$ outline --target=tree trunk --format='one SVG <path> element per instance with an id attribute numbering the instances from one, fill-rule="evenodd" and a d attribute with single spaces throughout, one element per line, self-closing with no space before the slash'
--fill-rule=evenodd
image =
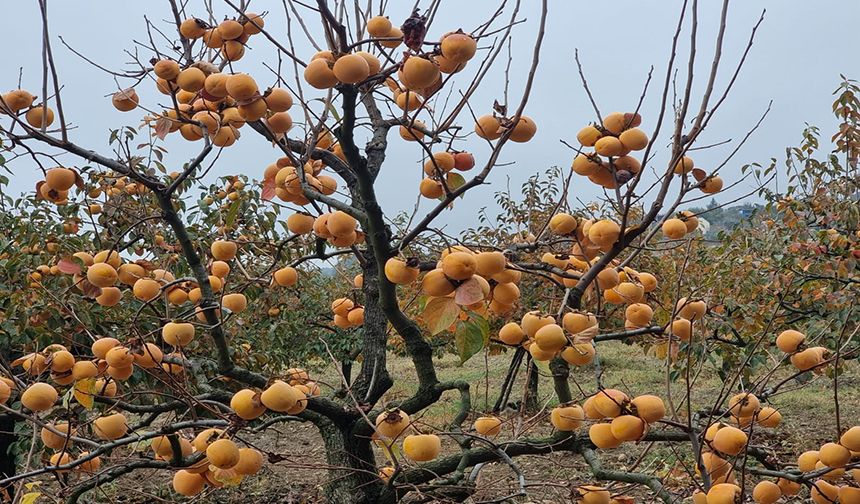
<path id="1" fill-rule="evenodd" d="M 536 412 L 541 408 L 538 399 L 538 389 L 539 371 L 533 361 L 530 361 L 528 366 L 529 372 L 527 379 L 527 390 L 525 404 L 525 411 L 532 412 Z"/>
<path id="2" fill-rule="evenodd" d="M 344 426 L 327 421 L 318 427 L 326 449 L 327 464 L 331 467 L 328 472 L 328 482 L 325 486 L 326 501 L 331 504 L 370 504 L 378 502 L 379 493 L 382 488 L 382 482 L 378 477 L 374 454 L 369 438 L 353 435 L 352 430 L 355 424 Z"/>
<path id="3" fill-rule="evenodd" d="M 352 361 L 345 360 L 341 362 L 341 372 L 343 375 L 346 382 L 345 385 L 348 387 L 352 384 Z"/>
<path id="4" fill-rule="evenodd" d="M 379 295 L 379 272 L 375 262 L 369 261 L 363 270 L 364 316 L 362 350 L 363 360 L 358 374 L 355 379 L 352 389 L 356 400 L 374 405 L 393 384 L 387 369 L 386 358 L 388 320 L 380 304 Z M 373 251 L 369 246 L 367 256 L 372 257 Z"/>

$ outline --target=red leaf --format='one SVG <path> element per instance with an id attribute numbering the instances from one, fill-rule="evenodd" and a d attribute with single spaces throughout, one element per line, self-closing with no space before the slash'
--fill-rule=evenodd
<path id="1" fill-rule="evenodd" d="M 66 259 L 61 259 L 57 264 L 58 268 L 62 273 L 74 275 L 76 274 L 80 274 L 82 270 L 80 265 L 70 260 Z"/>
<path id="2" fill-rule="evenodd" d="M 401 31 L 403 32 L 404 44 L 415 51 L 419 51 L 424 40 L 427 28 L 426 23 L 426 17 L 419 15 L 417 8 L 409 18 L 405 21 L 401 27 Z"/>
<path id="3" fill-rule="evenodd" d="M 160 117 L 156 122 L 155 130 L 155 134 L 160 140 L 164 140 L 170 131 L 172 124 L 172 120 L 166 117 Z"/>
<path id="4" fill-rule="evenodd" d="M 79 285 L 85 297 L 92 298 L 94 299 L 102 294 L 102 289 L 92 284 L 84 278 Z"/>
<path id="5" fill-rule="evenodd" d="M 456 290 L 454 299 L 457 304 L 462 305 L 470 305 L 478 302 L 484 299 L 485 295 L 481 287 L 481 285 L 475 278 L 471 278 L 461 284 Z"/>
<path id="6" fill-rule="evenodd" d="M 85 182 L 84 180 L 78 171 L 74 169 L 71 169 L 75 175 L 75 186 L 80 190 L 84 190 L 85 188 Z"/>
<path id="7" fill-rule="evenodd" d="M 45 184 L 45 180 L 41 180 L 36 183 L 35 190 L 36 195 L 37 199 L 44 199 L 41 192 L 41 186 Z"/>
<path id="8" fill-rule="evenodd" d="M 275 183 L 273 179 L 269 179 L 264 181 L 263 188 L 261 195 L 261 197 L 264 201 L 268 201 L 272 200 L 276 193 L 275 188 Z"/>

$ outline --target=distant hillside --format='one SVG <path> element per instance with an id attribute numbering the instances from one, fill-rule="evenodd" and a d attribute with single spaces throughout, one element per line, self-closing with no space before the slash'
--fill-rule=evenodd
<path id="1" fill-rule="evenodd" d="M 749 203 L 735 206 L 723 207 L 719 207 L 715 199 L 712 199 L 706 207 L 693 207 L 688 209 L 697 214 L 703 214 L 699 217 L 706 220 L 710 225 L 705 237 L 715 239 L 721 231 L 730 231 L 739 225 L 750 220 L 752 216 L 764 208 L 762 205 Z"/>

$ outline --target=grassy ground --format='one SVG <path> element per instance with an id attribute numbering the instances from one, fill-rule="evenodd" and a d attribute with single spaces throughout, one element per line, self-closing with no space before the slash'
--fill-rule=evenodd
<path id="1" fill-rule="evenodd" d="M 283 462 L 268 465 L 259 476 L 248 478 L 238 487 L 210 493 L 199 501 L 228 503 L 251 502 L 321 502 L 320 485 L 325 482 L 324 453 L 318 433 L 310 424 L 285 424 L 247 440 L 257 446 L 286 457 Z M 767 438 L 767 445 L 776 447 L 775 456 L 782 460 L 794 460 L 799 453 L 834 439 L 836 432 L 832 379 L 821 376 L 802 386 L 792 383 L 788 392 L 776 395 L 771 402 L 783 413 L 783 423 L 779 428 L 755 434 Z M 667 380 L 664 363 L 654 357 L 644 355 L 640 347 L 614 342 L 599 345 L 603 386 L 622 389 L 632 396 L 650 392 L 667 398 Z M 528 485 L 529 497 L 521 502 L 567 502 L 571 485 L 589 484 L 592 480 L 581 457 L 568 454 L 517 458 Z M 671 488 L 679 490 L 690 486 L 682 461 L 690 467 L 689 446 L 672 447 L 664 443 L 625 444 L 622 448 L 600 452 L 605 468 L 638 470 L 662 476 Z M 437 361 L 440 379 L 463 379 L 472 385 L 473 410 L 478 414 L 491 408 L 509 363 L 510 354 L 485 357 L 478 355 L 461 367 L 455 357 L 447 356 Z M 169 490 L 170 473 L 142 471 L 103 488 L 99 495 L 91 494 L 95 499 L 116 502 L 172 502 L 174 497 Z M 840 415 L 843 426 L 860 424 L 860 371 L 855 361 L 840 379 Z M 546 410 L 521 416 L 510 407 L 504 414 L 506 424 L 500 439 L 548 434 L 550 430 Z M 481 489 L 475 499 L 496 498 L 517 487 L 510 468 L 503 465 L 489 465 L 481 473 L 477 483 Z M 445 393 L 440 402 L 416 416 L 420 425 L 443 429 L 458 409 L 458 392 Z M 406 397 L 415 389 L 414 374 L 409 359 L 391 357 L 391 372 L 397 383 L 384 399 L 390 401 Z M 697 377 L 692 395 L 694 408 L 705 408 L 711 405 L 722 384 L 712 367 L 705 367 Z M 591 392 L 595 391 L 595 372 L 591 366 L 572 372 L 573 388 Z M 550 380 L 543 378 L 537 395 L 541 406 L 550 408 L 554 403 Z M 613 492 L 639 496 L 638 502 L 652 502 L 640 489 L 614 485 Z M 671 397 L 675 404 L 681 404 L 686 388 L 682 379 L 671 385 Z M 521 399 L 525 386 L 525 372 L 520 372 L 510 401 Z M 338 379 L 334 369 L 321 369 L 317 375 L 327 382 L 336 383 Z M 781 372 L 772 378 L 771 383 L 779 381 L 786 374 Z M 446 450 L 454 451 L 454 447 L 446 441 Z"/>

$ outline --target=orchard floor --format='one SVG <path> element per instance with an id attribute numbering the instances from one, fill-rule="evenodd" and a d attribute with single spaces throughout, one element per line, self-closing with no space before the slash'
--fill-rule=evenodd
<path id="1" fill-rule="evenodd" d="M 267 465 L 259 475 L 248 478 L 238 486 L 214 491 L 197 498 L 195 502 L 231 503 L 323 503 L 321 487 L 326 477 L 322 442 L 311 424 L 280 424 L 260 436 L 244 438 L 255 445 L 286 457 L 283 462 Z M 777 429 L 756 431 L 759 441 L 765 436 L 781 460 L 795 460 L 798 454 L 832 440 L 836 433 L 832 379 L 821 376 L 802 386 L 793 383 L 785 388 L 794 390 L 776 395 L 771 401 L 783 414 L 783 424 Z M 613 342 L 599 345 L 604 386 L 623 389 L 632 395 L 651 393 L 666 397 L 666 368 L 660 360 L 643 354 L 639 347 Z M 517 462 L 526 478 L 529 496 L 515 502 L 549 503 L 570 502 L 570 485 L 593 483 L 582 457 L 570 454 L 555 454 L 548 456 L 519 457 Z M 625 444 L 621 448 L 600 452 L 601 461 L 607 469 L 635 469 L 662 476 L 670 489 L 686 496 L 693 490 L 679 459 L 692 469 L 688 446 L 672 447 L 664 443 Z M 476 356 L 462 367 L 453 355 L 438 360 L 439 379 L 463 379 L 472 384 L 473 409 L 477 412 L 490 410 L 509 363 L 510 353 L 488 357 Z M 175 502 L 178 498 L 169 490 L 170 472 L 142 470 L 89 494 L 93 502 Z M 482 470 L 477 481 L 479 491 L 470 502 L 482 502 L 513 493 L 517 488 L 513 472 L 507 465 L 489 465 Z M 855 360 L 840 378 L 840 414 L 843 425 L 860 424 L 860 370 Z M 546 411 L 521 417 L 509 408 L 501 440 L 518 435 L 532 436 L 549 434 L 550 430 Z M 458 409 L 458 392 L 450 392 L 439 403 L 416 417 L 420 424 L 443 429 Z M 391 368 L 397 383 L 385 399 L 392 400 L 406 397 L 414 386 L 412 366 L 408 359 L 392 357 Z M 706 367 L 698 378 L 693 394 L 693 406 L 707 407 L 721 386 L 712 367 Z M 592 366 L 573 372 L 572 379 L 586 391 L 594 390 L 595 374 Z M 637 496 L 636 502 L 655 502 L 642 489 L 616 484 L 611 486 L 613 493 Z M 552 406 L 551 382 L 544 378 L 539 389 L 539 403 L 544 406 Z M 683 378 L 672 385 L 673 399 L 680 404 L 686 390 Z M 525 373 L 521 372 L 510 401 L 517 401 L 523 394 Z M 337 373 L 331 368 L 318 372 L 323 382 L 338 383 Z M 443 450 L 455 451 L 453 442 L 443 441 Z M 769 382 L 776 383 L 787 374 L 780 371 Z M 380 452 L 377 459 L 384 464 L 384 455 Z"/>

